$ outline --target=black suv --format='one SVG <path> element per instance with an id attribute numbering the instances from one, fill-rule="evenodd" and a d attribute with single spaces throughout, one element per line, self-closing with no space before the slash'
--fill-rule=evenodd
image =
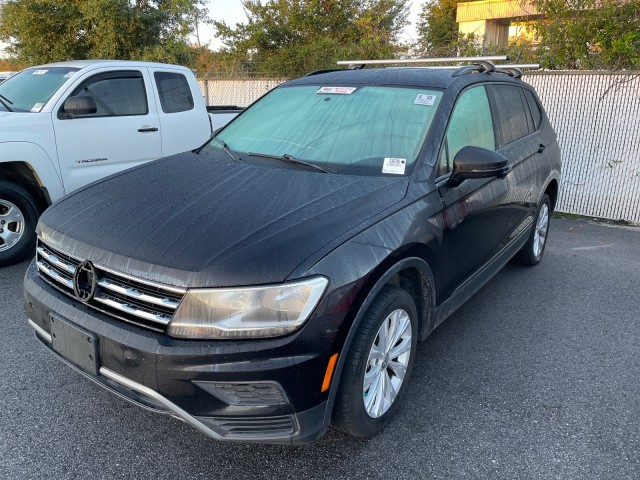
<path id="1" fill-rule="evenodd" d="M 531 266 L 541 261 L 559 185 L 560 157 L 556 136 L 532 87 L 520 80 L 519 72 L 486 64 L 455 69 L 396 68 L 339 70 L 313 74 L 283 84 L 254 103 L 199 150 L 161 159 L 113 176 L 72 193 L 47 210 L 39 221 L 37 254 L 25 277 L 25 310 L 39 340 L 60 359 L 109 390 L 145 408 L 180 418 L 216 439 L 300 444 L 318 439 L 329 425 L 365 438 L 376 434 L 398 407 L 416 358 L 416 346 L 512 258 Z"/>

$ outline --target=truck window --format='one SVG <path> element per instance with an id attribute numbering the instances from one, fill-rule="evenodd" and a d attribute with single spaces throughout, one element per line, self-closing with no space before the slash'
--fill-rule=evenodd
<path id="1" fill-rule="evenodd" d="M 98 117 L 144 115 L 148 114 L 148 105 L 144 81 L 140 72 L 126 71 L 122 72 L 112 72 L 96 75 L 83 83 L 70 96 L 88 96 L 94 98 L 97 108 L 96 113 L 82 116 L 82 118 L 91 117 Z"/>
<path id="2" fill-rule="evenodd" d="M 45 105 L 60 87 L 72 77 L 80 69 L 67 67 L 42 67 L 40 68 L 31 68 L 24 70 L 1 83 L 0 90 L 4 104 L 0 101 L 0 111 L 27 112 L 40 112 Z"/>
<path id="3" fill-rule="evenodd" d="M 188 82 L 185 76 L 181 74 L 165 72 L 155 72 L 154 75 L 161 103 L 161 107 L 164 113 L 175 113 L 194 109 L 194 102 Z"/>

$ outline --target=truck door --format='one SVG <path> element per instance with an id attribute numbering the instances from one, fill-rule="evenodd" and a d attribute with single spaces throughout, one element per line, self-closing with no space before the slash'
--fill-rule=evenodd
<path id="1" fill-rule="evenodd" d="M 122 70 L 97 73 L 86 79 L 74 89 L 69 97 L 64 97 L 53 111 L 53 121 L 56 140 L 59 164 L 66 193 L 70 192 L 91 182 L 136 165 L 161 157 L 162 151 L 158 116 L 151 88 L 151 82 L 146 69 L 122 69 Z M 63 103 L 65 99 L 76 96 L 91 97 L 95 103 L 96 112 L 84 115 L 74 116 L 65 112 Z"/>
<path id="2" fill-rule="evenodd" d="M 166 133 L 162 136 L 162 148 L 164 156 L 180 153 L 200 147 L 211 137 L 211 127 L 208 114 L 198 85 L 192 73 L 185 76 L 185 72 L 154 67 L 149 69 L 154 81 L 158 112 L 162 131 Z"/>

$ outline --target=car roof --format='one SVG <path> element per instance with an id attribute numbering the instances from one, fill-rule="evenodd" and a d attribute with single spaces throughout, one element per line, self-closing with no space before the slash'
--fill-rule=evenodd
<path id="1" fill-rule="evenodd" d="M 446 68 L 439 69 L 435 68 L 402 67 L 400 68 L 371 68 L 348 70 L 350 69 L 337 70 L 314 74 L 303 77 L 286 82 L 281 86 L 332 84 L 332 86 L 353 85 L 400 86 L 443 89 L 447 89 L 453 82 L 460 81 L 460 86 L 485 81 L 501 81 L 522 84 L 522 82 L 502 73 L 487 73 L 471 72 L 458 76 L 454 76 L 456 69 Z"/>
<path id="2" fill-rule="evenodd" d="M 143 67 L 141 66 L 148 67 L 165 68 L 169 67 L 174 68 L 187 69 L 185 67 L 160 63 L 138 61 L 112 60 L 93 59 L 89 60 L 75 60 L 51 63 L 36 66 L 31 68 L 61 67 L 82 69 L 87 67 L 100 65 L 114 67 L 130 67 L 134 66 Z"/>

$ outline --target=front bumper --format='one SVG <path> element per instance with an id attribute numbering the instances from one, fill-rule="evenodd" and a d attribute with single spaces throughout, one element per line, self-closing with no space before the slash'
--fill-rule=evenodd
<path id="1" fill-rule="evenodd" d="M 146 409 L 180 418 L 207 435 L 220 440 L 269 443 L 309 443 L 320 437 L 330 423 L 329 391 L 320 392 L 329 357 L 340 350 L 339 332 L 345 314 L 335 314 L 312 318 L 300 331 L 286 337 L 258 340 L 214 341 L 191 341 L 179 340 L 119 321 L 94 310 L 54 289 L 41 279 L 32 263 L 27 271 L 24 285 L 25 309 L 38 339 L 57 357 L 104 388 Z M 96 337 L 97 375 L 89 373 L 59 354 L 53 347 L 51 317 L 60 317 Z"/>

